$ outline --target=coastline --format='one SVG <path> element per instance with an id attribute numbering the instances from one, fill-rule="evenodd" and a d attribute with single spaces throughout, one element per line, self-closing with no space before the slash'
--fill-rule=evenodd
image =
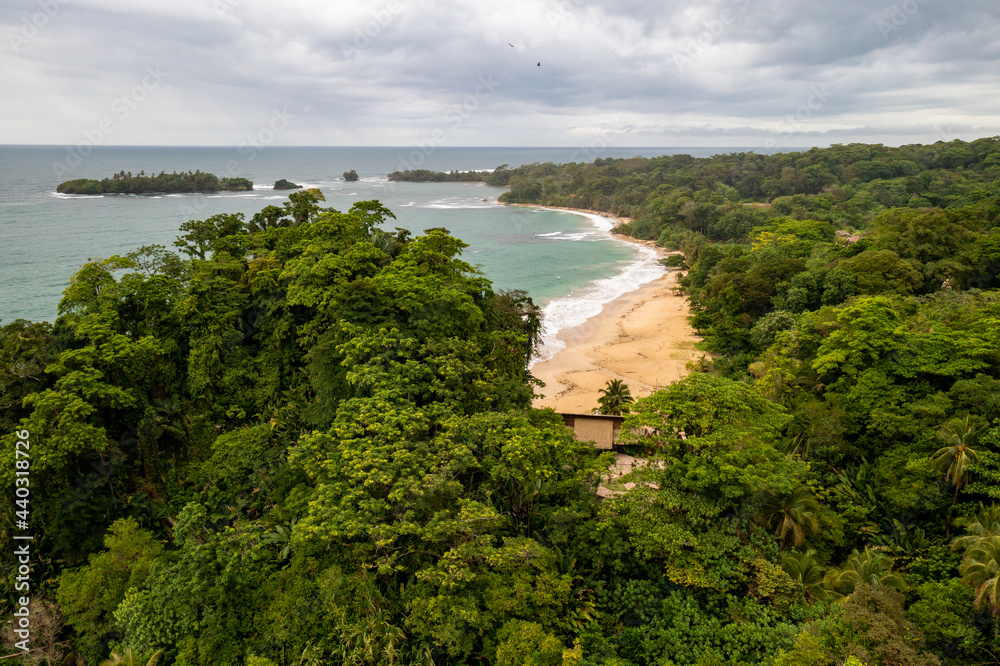
<path id="1" fill-rule="evenodd" d="M 622 379 L 636 398 L 646 396 L 688 374 L 687 363 L 698 359 L 703 354 L 694 348 L 698 338 L 688 322 L 688 310 L 685 296 L 674 293 L 678 272 L 673 271 L 606 304 L 601 313 L 587 320 L 583 325 L 561 331 L 557 337 L 567 345 L 549 359 L 535 364 L 530 372 L 547 385 L 540 390 L 542 396 L 534 401 L 535 408 L 550 407 L 559 412 L 588 413 L 597 408 L 600 392 L 609 380 Z"/>
<path id="2" fill-rule="evenodd" d="M 599 312 L 580 324 L 557 331 L 555 338 L 564 346 L 547 359 L 535 361 L 531 368 L 532 375 L 545 383 L 534 403 L 537 408 L 549 407 L 564 413 L 589 413 L 598 407 L 600 392 L 610 380 L 619 379 L 628 385 L 634 397 L 644 397 L 688 374 L 687 363 L 703 356 L 694 347 L 699 338 L 689 323 L 686 297 L 674 291 L 679 274 L 677 269 L 665 269 L 661 275 L 605 303 Z M 616 225 L 630 220 L 591 210 L 523 204 L 507 204 L 527 207 L 598 216 Z M 619 234 L 611 234 L 617 239 L 655 250 L 658 257 L 672 254 L 651 241 L 642 241 Z"/>

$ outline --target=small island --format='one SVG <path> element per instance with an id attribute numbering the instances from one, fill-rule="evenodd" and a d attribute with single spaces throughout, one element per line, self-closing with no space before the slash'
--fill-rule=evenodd
<path id="1" fill-rule="evenodd" d="M 359 176 L 356 170 L 352 170 L 346 171 L 342 174 L 345 181 L 354 182 L 359 180 Z"/>
<path id="2" fill-rule="evenodd" d="M 274 183 L 273 188 L 275 190 L 284 190 L 301 189 L 302 186 L 289 181 L 285 179 L 280 179 Z"/>
<path id="3" fill-rule="evenodd" d="M 57 187 L 57 192 L 67 194 L 95 195 L 108 194 L 199 193 L 226 191 L 253 191 L 253 183 L 245 178 L 220 178 L 213 174 L 199 171 L 182 173 L 174 172 L 148 176 L 142 171 L 134 177 L 131 172 L 122 171 L 110 177 L 100 180 L 80 178 L 64 182 Z"/>
<path id="4" fill-rule="evenodd" d="M 493 186 L 508 186 L 511 173 L 508 164 L 503 164 L 492 171 L 461 171 L 437 172 L 424 169 L 397 171 L 388 174 L 388 180 L 395 182 L 481 182 Z"/>

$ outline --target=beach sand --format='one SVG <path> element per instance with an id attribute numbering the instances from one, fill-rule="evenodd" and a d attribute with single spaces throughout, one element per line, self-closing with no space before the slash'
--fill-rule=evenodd
<path id="1" fill-rule="evenodd" d="M 562 331 L 556 336 L 567 345 L 552 357 L 533 366 L 532 374 L 547 385 L 537 391 L 545 396 L 535 400 L 534 407 L 550 407 L 559 412 L 588 413 L 597 408 L 601 390 L 610 379 L 622 379 L 635 397 L 646 396 L 687 374 L 686 364 L 703 356 L 694 346 L 699 339 L 688 322 L 688 307 L 684 296 L 673 291 L 680 271 L 670 270 L 662 277 L 606 304 L 601 312 L 580 326 Z"/>
<path id="2" fill-rule="evenodd" d="M 566 346 L 547 360 L 536 363 L 530 371 L 546 385 L 536 391 L 543 396 L 533 401 L 536 408 L 550 407 L 562 413 L 590 413 L 599 406 L 600 391 L 612 379 L 622 379 L 636 398 L 646 396 L 688 374 L 687 363 L 703 356 L 694 346 L 700 339 L 688 322 L 689 312 L 685 296 L 675 289 L 681 271 L 673 268 L 657 279 L 606 304 L 601 312 L 580 325 L 560 331 L 557 336 Z M 632 220 L 593 210 L 525 204 L 510 205 L 587 214 L 603 217 L 616 225 Z M 663 256 L 673 254 L 653 242 L 611 233 L 621 240 L 653 248 Z"/>

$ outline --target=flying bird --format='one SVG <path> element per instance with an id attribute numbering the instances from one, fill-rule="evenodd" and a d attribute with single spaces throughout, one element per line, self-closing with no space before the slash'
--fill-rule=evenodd
<path id="1" fill-rule="evenodd" d="M 513 44 L 509 43 L 508 44 L 509 46 L 513 48 L 516 48 Z"/>

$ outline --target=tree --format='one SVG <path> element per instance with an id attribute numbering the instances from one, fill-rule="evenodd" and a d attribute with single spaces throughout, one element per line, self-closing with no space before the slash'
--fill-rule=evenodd
<path id="1" fill-rule="evenodd" d="M 557 637 L 545 631 L 543 627 L 537 623 L 520 620 L 513 620 L 506 623 L 497 636 L 498 644 L 496 662 L 497 666 L 560 666 L 569 662 L 563 660 L 565 647 Z"/>
<path id="2" fill-rule="evenodd" d="M 953 522 L 954 527 L 964 527 L 968 533 L 966 536 L 955 538 L 952 543 L 953 549 L 967 549 L 985 538 L 1000 536 L 1000 505 L 992 504 L 985 506 L 980 502 L 978 515 L 971 517 L 958 517 Z"/>
<path id="3" fill-rule="evenodd" d="M 653 560 L 673 582 L 684 585 L 722 589 L 732 584 L 735 570 L 729 563 L 740 548 L 740 535 L 748 531 L 757 509 L 753 500 L 765 491 L 790 494 L 799 484 L 807 465 L 782 454 L 774 447 L 787 420 L 784 408 L 768 400 L 747 384 L 704 374 L 693 374 L 663 390 L 638 400 L 623 424 L 624 441 L 655 451 L 663 460 L 663 467 L 648 472 L 658 489 L 639 487 L 605 505 L 614 522 L 622 526 L 640 561 Z"/>
<path id="4" fill-rule="evenodd" d="M 598 400 L 600 406 L 599 410 L 601 414 L 610 415 L 621 415 L 628 412 L 634 400 L 629 388 L 623 381 L 618 379 L 608 381 L 604 389 L 601 389 L 602 396 Z"/>
<path id="5" fill-rule="evenodd" d="M 967 415 L 962 423 L 954 428 L 949 425 L 943 426 L 938 434 L 939 439 L 947 443 L 933 455 L 931 463 L 934 468 L 945 473 L 946 480 L 955 486 L 955 492 L 953 500 L 954 506 L 959 490 L 968 482 L 968 464 L 978 461 L 978 454 L 972 447 L 977 428 L 970 423 L 970 416 Z"/>
<path id="6" fill-rule="evenodd" d="M 918 262 L 902 259 L 892 250 L 869 250 L 841 263 L 838 267 L 854 277 L 858 288 L 863 294 L 894 294 L 909 295 L 919 288 L 924 281 Z"/>
<path id="7" fill-rule="evenodd" d="M 110 658 L 101 662 L 100 666 L 157 666 L 164 652 L 163 649 L 158 650 L 148 658 L 138 656 L 132 649 L 127 649 L 122 653 L 113 652 Z"/>
<path id="8" fill-rule="evenodd" d="M 794 582 L 800 586 L 805 597 L 809 599 L 821 600 L 828 596 L 827 591 L 823 585 L 823 581 L 826 569 L 820 562 L 814 549 L 810 549 L 805 552 L 789 552 L 782 555 L 781 566 Z"/>
<path id="9" fill-rule="evenodd" d="M 879 296 L 861 299 L 836 311 L 837 327 L 819 346 L 812 368 L 820 375 L 827 375 L 855 377 L 865 369 L 874 366 L 889 355 L 901 349 L 906 332 L 902 316 L 897 312 L 889 298 Z"/>
<path id="10" fill-rule="evenodd" d="M 975 626 L 973 603 L 974 591 L 958 578 L 949 578 L 940 582 L 929 582 L 919 585 L 914 592 L 917 598 L 907 609 L 908 618 L 925 634 L 928 647 L 940 651 L 945 651 L 955 663 L 976 663 L 975 652 L 980 652 L 982 648 L 978 643 L 982 636 Z"/>
<path id="11" fill-rule="evenodd" d="M 905 590 L 907 585 L 900 575 L 892 571 L 895 562 L 892 558 L 880 552 L 871 550 L 867 546 L 863 552 L 853 551 L 843 567 L 838 567 L 831 568 L 826 577 L 824 583 L 827 589 L 842 594 L 849 594 L 862 584 L 880 585 L 894 588 L 901 591 Z"/>
<path id="12" fill-rule="evenodd" d="M 99 646 L 115 630 L 113 612 L 124 598 L 129 589 L 141 585 L 145 580 L 154 561 L 162 551 L 162 546 L 149 531 L 140 529 L 134 518 L 117 520 L 104 536 L 105 551 L 91 556 L 88 565 L 78 569 L 64 572 L 60 578 L 57 597 L 68 622 L 79 636 L 78 651 L 82 656 L 96 660 L 101 653 Z"/>
<path id="13" fill-rule="evenodd" d="M 801 486 L 788 493 L 780 494 L 765 490 L 763 504 L 760 511 L 760 520 L 779 539 L 782 548 L 786 548 L 790 539 L 797 548 L 804 544 L 806 536 L 818 530 L 816 514 L 819 507 L 808 486 Z"/>
<path id="14" fill-rule="evenodd" d="M 995 616 L 1000 612 L 1000 537 L 994 536 L 981 539 L 967 551 L 965 558 L 960 568 L 960 574 L 964 583 L 973 587 L 975 591 L 974 604 L 977 609 L 986 601 L 990 612 Z"/>

